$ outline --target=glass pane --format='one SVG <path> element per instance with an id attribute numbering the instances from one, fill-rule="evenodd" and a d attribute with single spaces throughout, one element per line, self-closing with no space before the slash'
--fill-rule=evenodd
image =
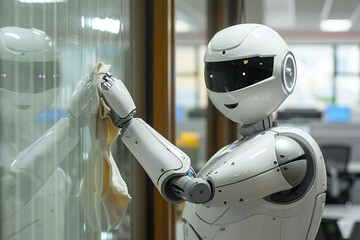
<path id="1" fill-rule="evenodd" d="M 360 71 L 360 53 L 359 46 L 354 44 L 341 44 L 336 46 L 336 71 L 337 75 L 359 75 Z"/>
<path id="2" fill-rule="evenodd" d="M 204 75 L 204 67 L 203 58 L 206 48 L 207 43 L 206 32 L 206 21 L 207 2 L 203 0 L 199 1 L 183 0 L 177 0 L 175 5 L 176 29 L 175 63 L 176 77 L 176 83 L 175 87 L 176 95 L 176 128 L 177 146 L 185 152 L 190 157 L 192 166 L 197 173 L 206 161 L 206 141 L 207 137 L 206 126 L 206 120 L 207 96 Z M 177 206 L 178 213 L 177 224 L 177 239 L 183 239 L 183 232 L 181 216 L 184 205 L 181 204 Z"/>
<path id="3" fill-rule="evenodd" d="M 360 98 L 360 80 L 359 76 L 339 76 L 335 78 L 336 90 L 336 104 L 339 106 L 345 106 L 353 109 L 357 109 L 359 108 Z"/>
<path id="4" fill-rule="evenodd" d="M 353 110 L 357 110 L 360 105 L 360 77 L 359 79 L 360 71 L 360 50 L 358 44 L 337 44 L 336 47 L 336 67 L 335 86 L 336 94 L 335 92 L 336 99 L 335 103 L 339 106 L 345 106 L 350 108 Z"/>
<path id="5" fill-rule="evenodd" d="M 112 231 L 107 231 L 107 219 L 100 198 L 99 192 L 92 192 L 85 190 L 85 201 L 80 202 L 80 190 L 84 185 L 86 168 L 89 164 L 89 155 L 93 140 L 88 127 L 91 121 L 84 117 L 90 108 L 86 108 L 77 115 L 75 111 L 69 111 L 69 105 L 75 101 L 73 93 L 79 82 L 90 74 L 98 60 L 112 65 L 111 72 L 121 79 L 126 79 L 125 84 L 129 85 L 129 24 L 130 0 L 111 1 L 91 0 L 70 1 L 64 0 L 14 0 L 12 1 L 0 1 L 0 134 L 0 234 L 2 239 L 131 239 L 131 231 L 130 227 L 131 211 L 127 211 L 119 226 Z M 130 172 L 131 165 L 121 149 L 114 143 L 112 150 L 123 177 L 131 190 Z M 85 180 L 92 183 L 94 188 L 100 187 L 101 182 L 102 166 L 100 161 L 90 167 L 95 171 Z M 74 106 L 84 107 L 90 102 L 85 97 Z M 86 203 L 91 211 L 84 211 Z"/>

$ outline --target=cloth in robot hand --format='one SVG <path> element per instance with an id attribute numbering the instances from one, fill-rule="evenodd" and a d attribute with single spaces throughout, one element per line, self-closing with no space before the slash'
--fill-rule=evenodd
<path id="1" fill-rule="evenodd" d="M 109 110 L 100 98 L 101 92 L 100 82 L 104 74 L 109 71 L 111 65 L 106 65 L 100 62 L 95 67 L 91 76 L 87 81 L 91 83 L 86 85 L 90 88 L 94 94 L 90 98 L 92 107 L 88 118 L 90 122 L 89 127 L 91 138 L 91 147 L 88 158 L 85 162 L 84 171 L 84 175 L 81 186 L 79 197 L 87 220 L 93 229 L 97 231 L 101 231 L 101 202 L 105 210 L 107 216 L 108 226 L 108 230 L 114 229 L 120 222 L 131 199 L 128 193 L 127 185 L 123 179 L 111 153 L 111 146 L 119 134 L 119 130 L 112 122 L 109 115 Z"/>

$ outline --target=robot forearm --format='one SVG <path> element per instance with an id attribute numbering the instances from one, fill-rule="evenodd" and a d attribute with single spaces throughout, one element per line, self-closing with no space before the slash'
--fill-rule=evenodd
<path id="1" fill-rule="evenodd" d="M 133 154 L 142 166 L 154 184 L 166 200 L 171 203 L 177 203 L 184 200 L 196 203 L 201 203 L 209 201 L 212 196 L 212 192 L 211 187 L 208 182 L 200 178 L 195 178 L 195 174 L 190 166 L 190 160 L 187 155 L 177 148 L 153 129 L 141 119 L 135 118 L 130 121 L 121 131 L 121 139 Z"/>

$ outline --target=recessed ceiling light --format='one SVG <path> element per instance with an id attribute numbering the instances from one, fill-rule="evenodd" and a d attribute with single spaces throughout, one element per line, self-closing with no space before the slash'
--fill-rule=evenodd
<path id="1" fill-rule="evenodd" d="M 322 31 L 329 32 L 344 32 L 350 30 L 352 23 L 350 19 L 323 19 L 320 24 L 320 28 Z"/>

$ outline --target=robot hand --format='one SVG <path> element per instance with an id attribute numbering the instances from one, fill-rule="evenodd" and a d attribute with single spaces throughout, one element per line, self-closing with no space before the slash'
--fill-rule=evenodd
<path id="1" fill-rule="evenodd" d="M 128 122 L 132 119 L 136 111 L 136 107 L 132 98 L 130 94 L 125 86 L 122 81 L 117 79 L 110 73 L 106 73 L 103 77 L 101 83 L 102 95 L 103 99 L 110 110 L 110 115 L 114 124 L 118 127 L 121 128 Z"/>

